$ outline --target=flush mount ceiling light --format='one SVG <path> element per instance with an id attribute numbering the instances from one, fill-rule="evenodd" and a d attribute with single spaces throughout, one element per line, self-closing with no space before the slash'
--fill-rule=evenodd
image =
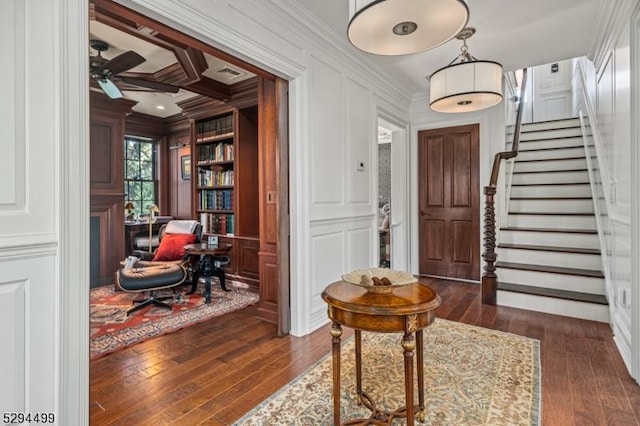
<path id="1" fill-rule="evenodd" d="M 429 77 L 430 85 L 430 105 L 431 109 L 438 112 L 453 113 L 478 111 L 496 105 L 502 101 L 502 83 L 503 69 L 501 64 L 491 61 L 481 61 L 469 54 L 466 40 L 475 33 L 475 28 L 467 27 L 455 37 L 463 41 L 460 55 L 447 66 L 435 72 Z"/>
<path id="2" fill-rule="evenodd" d="M 350 42 L 359 49 L 369 53 L 381 55 L 401 55 L 417 53 L 436 47 L 450 40 L 462 29 L 466 26 L 469 18 L 469 10 L 464 0 L 350 0 L 350 20 L 347 32 Z"/>

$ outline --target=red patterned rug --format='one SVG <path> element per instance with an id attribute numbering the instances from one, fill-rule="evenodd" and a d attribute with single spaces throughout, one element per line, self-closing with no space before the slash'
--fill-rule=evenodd
<path id="1" fill-rule="evenodd" d="M 214 284 L 212 288 L 212 299 L 210 304 L 205 304 L 203 286 L 202 282 L 193 295 L 186 295 L 191 285 L 178 287 L 175 294 L 170 290 L 156 292 L 156 297 L 173 296 L 172 310 L 151 305 L 134 312 L 127 316 L 125 312 L 132 307 L 133 300 L 146 297 L 146 293 L 132 293 L 114 290 L 112 285 L 92 289 L 90 295 L 90 354 L 93 359 L 143 341 L 240 309 L 258 302 L 258 294 L 246 290 L 233 288 L 227 292 Z"/>

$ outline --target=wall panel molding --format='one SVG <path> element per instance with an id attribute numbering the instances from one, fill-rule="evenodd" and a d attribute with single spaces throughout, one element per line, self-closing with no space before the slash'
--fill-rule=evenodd
<path id="1" fill-rule="evenodd" d="M 0 115 L 3 119 L 3 124 L 0 128 L 0 181 L 0 211 L 25 210 L 26 194 L 26 169 L 19 166 L 26 164 L 25 152 L 26 148 L 25 129 L 25 108 L 26 90 L 24 72 L 26 67 L 25 60 L 25 34 L 27 30 L 25 20 L 25 5 L 23 1 L 17 0 L 7 0 L 3 5 L 3 12 L 0 18 L 0 37 L 5 40 L 9 50 L 6 54 L 12 61 L 8 62 L 16 66 L 7 66 L 0 68 L 0 79 L 3 83 L 3 95 L 0 99 Z"/>

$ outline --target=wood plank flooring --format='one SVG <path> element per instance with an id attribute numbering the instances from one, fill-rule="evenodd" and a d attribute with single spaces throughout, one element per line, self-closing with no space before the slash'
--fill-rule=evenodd
<path id="1" fill-rule="evenodd" d="M 90 421 L 92 426 L 111 425 L 228 425 L 301 373 L 330 351 L 330 339 L 327 325 L 308 336 L 275 338 L 276 327 L 255 319 L 256 307 L 251 307 L 131 347 L 92 361 L 90 367 Z M 605 324 L 511 308 L 483 306 L 479 300 L 479 285 L 432 279 L 422 279 L 440 293 L 444 302 L 437 312 L 438 317 L 527 336 L 541 340 L 542 380 L 542 423 L 546 425 L 640 425 L 640 387 L 628 374 L 614 343 L 609 325 Z M 345 337 L 351 334 L 346 328 Z"/>

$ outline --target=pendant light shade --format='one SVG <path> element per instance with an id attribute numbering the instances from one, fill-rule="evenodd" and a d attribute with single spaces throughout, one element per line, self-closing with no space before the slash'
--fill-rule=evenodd
<path id="1" fill-rule="evenodd" d="M 450 40 L 461 30 L 466 26 L 469 18 L 469 10 L 464 0 L 351 0 L 350 20 L 347 32 L 350 42 L 359 49 L 369 53 L 381 55 L 403 55 L 421 52 L 438 46 Z"/>
<path id="2" fill-rule="evenodd" d="M 466 39 L 476 31 L 472 28 L 466 28 L 456 37 L 464 41 L 459 63 L 452 63 L 447 66 L 436 71 L 429 77 L 430 85 L 430 106 L 433 111 L 448 113 L 470 112 L 480 110 L 494 106 L 502 101 L 502 85 L 503 69 L 500 63 L 489 61 L 482 61 L 476 59 L 467 52 Z"/>

